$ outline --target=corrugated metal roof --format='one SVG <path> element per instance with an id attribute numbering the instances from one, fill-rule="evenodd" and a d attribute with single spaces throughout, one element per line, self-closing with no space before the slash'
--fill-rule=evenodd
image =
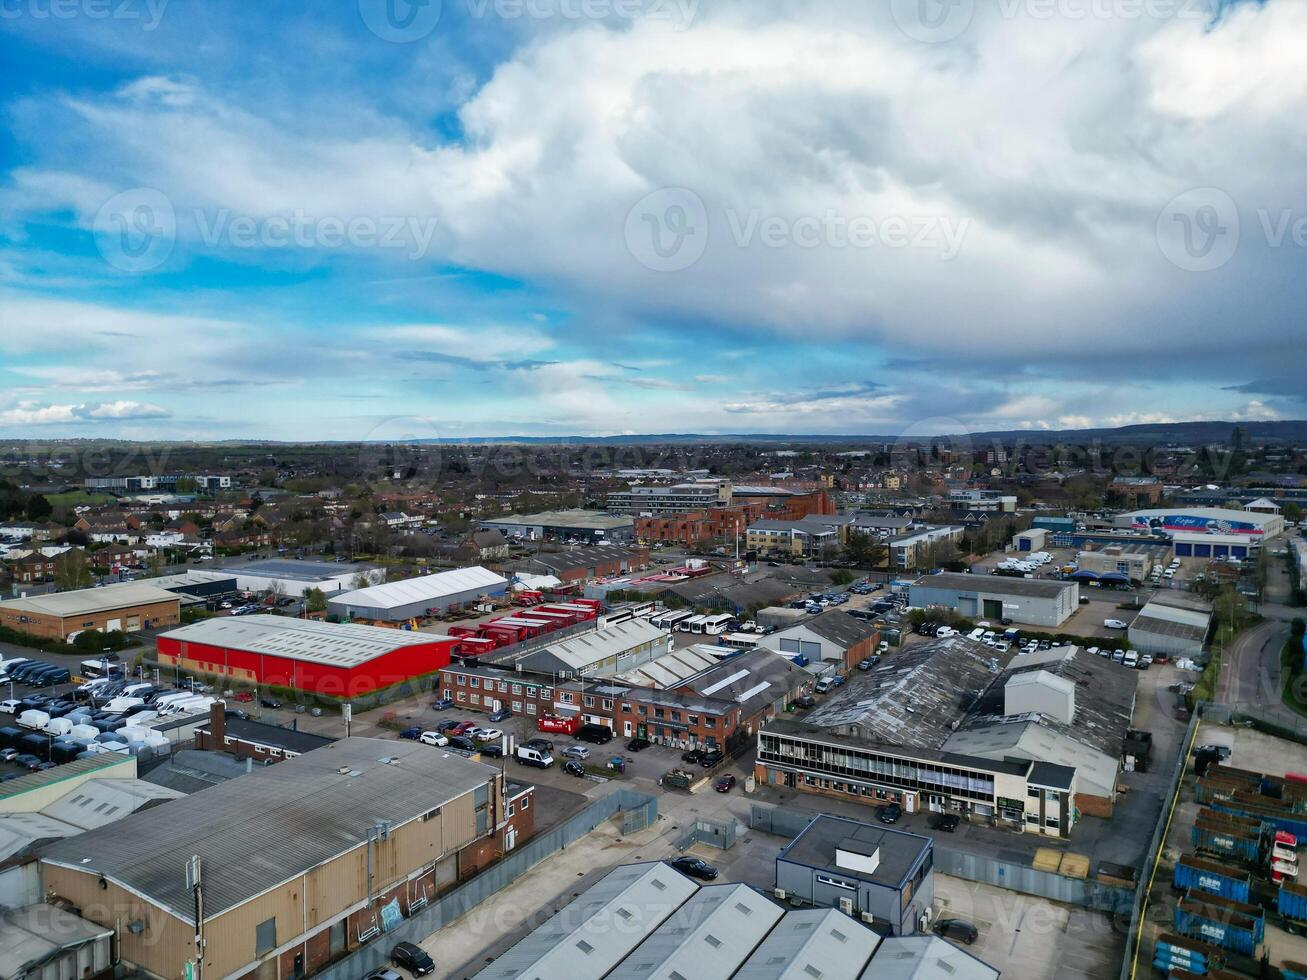
<path id="1" fill-rule="evenodd" d="M 473 566 L 395 582 L 373 586 L 334 597 L 331 604 L 376 608 L 394 608 L 418 602 L 431 602 L 435 604 L 442 598 L 465 592 L 474 592 L 507 586 L 507 579 L 480 566 Z"/>
<path id="2" fill-rule="evenodd" d="M 354 624 L 333 623 L 268 615 L 251 615 L 236 617 L 217 617 L 206 619 L 160 635 L 173 640 L 205 644 L 303 661 L 341 667 L 357 666 L 400 648 L 432 643 L 449 638 L 442 635 Z"/>
<path id="3" fill-rule="evenodd" d="M 609 975 L 608 980 L 664 980 L 676 976 L 701 980 L 728 980 L 784 914 L 783 909 L 748 886 L 739 883 L 704 886 L 653 933 Z"/>
<path id="4" fill-rule="evenodd" d="M 913 583 L 912 588 L 924 588 L 967 593 L 986 593 L 1000 595 L 1011 595 L 1030 598 L 1054 598 L 1066 590 L 1075 588 L 1075 583 L 1049 579 L 1027 579 L 1008 576 L 950 573 L 924 576 Z"/>
<path id="5" fill-rule="evenodd" d="M 866 966 L 879 944 L 880 937 L 864 925 L 833 909 L 806 909 L 788 912 L 735 975 L 734 980 L 831 980 L 856 977 Z"/>
<path id="6" fill-rule="evenodd" d="M 498 770 L 428 746 L 393 740 L 350 738 L 231 780 L 219 786 L 133 814 L 113 824 L 45 847 L 41 859 L 91 873 L 101 873 L 183 917 L 190 916 L 193 902 L 182 871 L 193 854 L 203 860 L 207 915 L 213 917 L 315 866 L 365 844 L 367 828 L 385 819 L 399 826 L 492 780 Z"/>
<path id="7" fill-rule="evenodd" d="M 625 622 L 573 637 L 534 651 L 524 656 L 521 661 L 524 669 L 530 669 L 531 663 L 547 664 L 551 658 L 562 664 L 565 669 L 578 671 L 611 657 L 615 657 L 638 646 L 666 638 L 668 634 L 642 619 L 633 619 Z"/>
<path id="8" fill-rule="evenodd" d="M 100 587 L 10 600 L 0 603 L 0 610 L 17 610 L 64 617 L 78 615 L 88 615 L 127 607 L 167 601 L 180 601 L 177 594 L 144 583 L 133 582 L 108 585 Z"/>
<path id="9" fill-rule="evenodd" d="M 617 867 L 583 894 L 475 975 L 475 980 L 535 980 L 539 978 L 575 980 L 601 980 L 698 890 L 698 885 L 663 862 L 651 862 Z"/>
<path id="10" fill-rule="evenodd" d="M 130 767 L 131 775 L 136 774 L 136 759 L 132 756 L 124 756 L 113 753 L 103 753 L 91 757 L 75 759 L 49 770 L 26 774 L 17 779 L 0 784 L 0 812 L 7 808 L 6 802 L 32 790 L 43 788 L 78 776 L 118 766 Z"/>
<path id="11" fill-rule="evenodd" d="M 1146 615 L 1142 613 L 1131 622 L 1129 630 L 1132 634 L 1137 631 L 1151 634 L 1201 642 L 1206 638 L 1207 628 Z"/>
<path id="12" fill-rule="evenodd" d="M 1001 973 L 964 951 L 937 937 L 928 936 L 891 937 L 884 940 L 869 966 L 861 975 L 860 980 L 997 980 Z"/>

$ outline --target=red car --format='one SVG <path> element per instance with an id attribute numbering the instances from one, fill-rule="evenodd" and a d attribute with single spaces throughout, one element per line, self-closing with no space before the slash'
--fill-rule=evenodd
<path id="1" fill-rule="evenodd" d="M 233 701 L 249 703 L 253 701 L 253 693 L 245 691 L 241 691 L 233 694 Z"/>
<path id="2" fill-rule="evenodd" d="M 730 791 L 736 784 L 736 777 L 730 774 L 726 774 L 718 778 L 714 784 L 714 788 L 717 792 L 726 793 Z"/>
<path id="3" fill-rule="evenodd" d="M 470 721 L 463 721 L 456 725 L 450 734 L 459 735 L 463 735 L 477 727 L 477 723 Z"/>

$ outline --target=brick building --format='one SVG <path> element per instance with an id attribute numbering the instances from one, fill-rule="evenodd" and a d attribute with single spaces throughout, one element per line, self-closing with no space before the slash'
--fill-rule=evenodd
<path id="1" fill-rule="evenodd" d="M 765 511 L 764 506 L 755 502 L 720 509 L 635 518 L 635 537 L 643 542 L 673 544 L 692 548 L 744 534 L 749 524 L 759 519 Z"/>
<path id="2" fill-rule="evenodd" d="M 423 745 L 389 739 L 349 738 L 231 780 L 219 787 L 138 812 L 110 825 L 48 846 L 41 855 L 42 884 L 50 896 L 80 909 L 86 918 L 119 930 L 118 950 L 124 963 L 162 977 L 182 977 L 196 960 L 195 898 L 184 873 L 192 855 L 200 858 L 204 902 L 198 954 L 205 977 L 295 977 L 313 975 L 351 951 L 373 941 L 386 946 L 382 920 L 416 912 L 494 856 L 519 817 L 533 819 L 534 805 L 507 817 L 505 777 L 498 769 Z M 460 853 L 474 847 L 465 864 Z"/>
<path id="3" fill-rule="evenodd" d="M 179 624 L 180 620 L 180 596 L 144 583 L 123 583 L 114 585 L 30 597 L 0 602 L 0 626 L 42 637 L 69 640 L 86 629 L 129 632 Z"/>
<path id="4" fill-rule="evenodd" d="M 332 743 L 335 739 L 277 725 L 227 716 L 225 701 L 214 701 L 210 709 L 210 722 L 195 730 L 196 748 L 205 751 L 225 752 L 240 760 L 250 759 L 265 764 L 292 758 Z"/>

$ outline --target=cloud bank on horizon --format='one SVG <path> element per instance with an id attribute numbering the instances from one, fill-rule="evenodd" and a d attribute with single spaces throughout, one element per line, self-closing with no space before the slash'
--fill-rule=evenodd
<path id="1" fill-rule="evenodd" d="M 240 10 L 177 0 L 54 8 L 27 0 L 0 17 L 0 44 L 11 67 L 0 159 L 0 435 L 330 439 L 667 432 L 926 433 L 1005 428 L 1067 428 L 1209 418 L 1304 418 L 1307 389 L 1297 358 L 1307 279 L 1307 190 L 1300 122 L 1307 109 L 1307 6 L 1292 0 L 892 0 L 884 4 L 712 4 L 696 0 L 356 0 L 328 11 L 277 3 Z"/>

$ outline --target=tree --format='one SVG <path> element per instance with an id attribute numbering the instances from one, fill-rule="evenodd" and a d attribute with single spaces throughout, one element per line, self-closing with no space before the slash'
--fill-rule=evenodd
<path id="1" fill-rule="evenodd" d="M 1303 517 L 1303 511 L 1301 506 L 1294 502 L 1286 502 L 1281 509 L 1281 513 L 1286 522 L 1297 523 L 1301 521 Z"/>
<path id="2" fill-rule="evenodd" d="M 862 567 L 877 567 L 883 564 L 887 551 L 886 546 L 872 534 L 856 531 L 850 531 L 846 547 L 846 551 L 849 559 Z"/>
<path id="3" fill-rule="evenodd" d="M 53 512 L 53 507 L 43 495 L 33 494 L 27 498 L 24 511 L 27 520 L 42 521 L 49 519 Z"/>
<path id="4" fill-rule="evenodd" d="M 311 613 L 324 612 L 327 607 L 327 601 L 325 595 L 321 589 L 314 587 L 306 591 L 305 598 L 306 610 Z"/>
<path id="5" fill-rule="evenodd" d="M 77 548 L 63 554 L 56 562 L 54 580 L 56 587 L 61 590 L 69 590 L 89 587 L 93 582 L 92 572 L 85 553 Z"/>

